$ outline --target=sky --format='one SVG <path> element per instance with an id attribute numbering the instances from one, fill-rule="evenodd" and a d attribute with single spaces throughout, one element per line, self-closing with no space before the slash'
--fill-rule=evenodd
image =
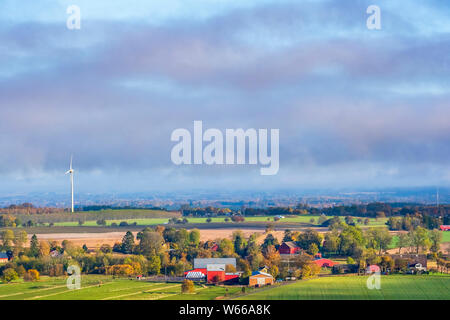
<path id="1" fill-rule="evenodd" d="M 437 0 L 423 1 L 341 0 L 337 1 L 259 0 L 131 0 L 127 1 L 51 0 L 2 0 L 0 4 L 0 195 L 28 192 L 67 192 L 70 179 L 64 175 L 73 153 L 77 192 L 138 192 L 190 190 L 197 188 L 239 190 L 290 188 L 370 188 L 450 185 L 450 2 Z M 194 120 L 201 120 L 205 129 L 267 128 L 280 130 L 280 167 L 277 176 L 260 176 L 260 165 L 218 166 L 173 164 L 169 155 L 175 143 L 170 140 L 171 133 L 179 127 L 192 131 Z M 377 4 L 381 10 L 381 30 L 369 30 L 366 25 L 368 5 Z M 67 7 L 77 4 L 81 13 L 81 29 L 67 29 Z"/>

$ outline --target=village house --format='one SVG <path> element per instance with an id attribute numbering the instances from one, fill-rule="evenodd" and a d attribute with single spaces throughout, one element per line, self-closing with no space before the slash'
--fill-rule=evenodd
<path id="1" fill-rule="evenodd" d="M 9 259 L 7 254 L 3 252 L 0 252 L 0 264 L 2 264 L 7 263 Z"/>
<path id="2" fill-rule="evenodd" d="M 399 259 L 403 259 L 408 261 L 408 271 L 412 273 L 427 271 L 427 258 L 425 254 L 393 254 L 391 256 L 394 261 Z"/>
<path id="3" fill-rule="evenodd" d="M 271 285 L 275 282 L 273 276 L 265 272 L 261 271 L 256 271 L 252 273 L 252 274 L 249 278 L 249 286 L 252 287 L 259 287 L 267 285 Z"/>
<path id="4" fill-rule="evenodd" d="M 290 241 L 282 243 L 278 250 L 280 254 L 286 254 L 290 255 L 295 254 L 300 254 L 302 250 L 294 241 Z"/>

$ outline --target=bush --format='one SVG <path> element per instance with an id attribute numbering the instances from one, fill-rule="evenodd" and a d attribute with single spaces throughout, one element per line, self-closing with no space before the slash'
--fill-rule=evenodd
<path id="1" fill-rule="evenodd" d="M 97 225 L 104 226 L 106 225 L 106 223 L 105 219 L 100 219 L 96 221 Z"/>
<path id="2" fill-rule="evenodd" d="M 122 221 L 121 223 L 120 221 L 119 227 L 124 227 L 128 226 L 128 223 L 126 221 Z"/>
<path id="3" fill-rule="evenodd" d="M 111 222 L 111 227 L 117 227 L 118 226 L 117 223 L 113 222 L 112 224 Z"/>
<path id="4" fill-rule="evenodd" d="M 2 280 L 2 281 L 10 283 L 8 282 L 10 282 L 18 279 L 18 275 L 16 271 L 12 268 L 8 268 L 4 270 L 1 278 Z"/>
<path id="5" fill-rule="evenodd" d="M 207 218 L 206 221 L 207 223 L 211 223 L 212 221 L 212 219 L 211 218 Z"/>
<path id="6" fill-rule="evenodd" d="M 40 275 L 38 271 L 34 269 L 31 269 L 27 271 L 24 276 L 24 281 L 38 281 L 40 279 Z"/>
<path id="7" fill-rule="evenodd" d="M 103 244 L 102 246 L 101 244 L 100 251 L 104 253 L 106 253 L 104 254 L 111 253 L 113 251 L 112 247 L 108 244 Z"/>
<path id="8" fill-rule="evenodd" d="M 194 283 L 190 280 L 185 279 L 182 284 L 181 288 L 181 292 L 184 293 L 193 293 L 195 290 Z"/>

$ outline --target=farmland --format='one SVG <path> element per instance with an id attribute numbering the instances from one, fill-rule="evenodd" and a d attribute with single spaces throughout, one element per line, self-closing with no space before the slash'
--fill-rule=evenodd
<path id="1" fill-rule="evenodd" d="M 180 294 L 181 283 L 148 282 L 131 279 L 97 275 L 82 275 L 82 288 L 78 290 L 67 290 L 65 277 L 43 277 L 39 282 L 18 282 L 7 284 L 0 284 L 0 300 L 199 300 L 232 299 L 241 293 L 240 286 L 196 286 L 193 294 Z M 381 290 L 368 290 L 366 284 L 367 276 L 344 276 L 322 277 L 310 280 L 294 282 L 286 285 L 279 285 L 256 290 L 252 289 L 247 289 L 248 294 L 239 297 L 236 299 L 255 300 L 377 300 L 389 299 L 400 300 L 411 299 L 426 300 L 431 299 L 450 300 L 450 275 L 427 275 L 423 276 L 407 275 L 390 275 L 381 277 Z"/>
<path id="2" fill-rule="evenodd" d="M 140 226 L 148 226 L 168 223 L 167 222 L 170 217 L 160 218 L 145 218 L 123 219 L 109 219 L 108 213 L 105 212 L 101 217 L 106 220 L 106 225 L 110 227 L 112 223 L 118 224 L 123 221 L 131 224 L 135 223 Z M 287 216 L 276 223 L 279 224 L 290 223 L 309 224 L 314 226 L 318 226 L 318 222 L 319 216 L 307 215 L 301 216 Z M 226 217 L 213 217 L 208 223 L 207 218 L 201 217 L 187 217 L 188 223 L 191 224 L 195 224 L 218 223 L 231 225 L 235 225 L 232 221 L 225 222 Z M 244 225 L 246 223 L 258 222 L 263 223 L 274 222 L 273 217 L 263 216 L 257 216 L 255 217 L 245 217 Z M 384 226 L 387 220 L 386 218 L 375 219 L 371 217 L 368 226 Z M 58 222 L 54 226 L 78 226 L 78 220 Z M 88 220 L 84 222 L 83 226 L 96 226 L 96 220 Z M 312 218 L 315 222 L 310 222 Z M 340 220 L 344 221 L 343 216 Z M 357 224 L 361 226 L 365 224 Z"/>
<path id="3" fill-rule="evenodd" d="M 181 283 L 148 282 L 125 278 L 119 279 L 114 279 L 110 276 L 92 275 L 83 275 L 81 289 L 77 290 L 69 290 L 66 286 L 66 277 L 60 277 L 54 278 L 44 277 L 39 282 L 19 282 L 7 284 L 0 284 L 0 300 L 156 300 L 163 299 L 186 300 L 210 300 L 227 294 L 227 288 L 223 287 L 205 286 L 196 286 L 194 294 L 181 294 Z M 241 289 L 238 287 L 228 287 L 228 294 L 235 293 Z"/>
<path id="4" fill-rule="evenodd" d="M 381 290 L 369 290 L 366 285 L 367 276 L 349 276 L 323 277 L 306 281 L 301 281 L 288 285 L 276 287 L 244 296 L 240 299 L 255 300 L 344 300 L 381 300 L 385 299 L 396 300 L 416 299 L 421 300 L 437 299 L 442 300 L 450 300 L 450 276 L 446 275 L 427 275 L 423 276 L 409 275 L 390 275 L 381 277 Z"/>

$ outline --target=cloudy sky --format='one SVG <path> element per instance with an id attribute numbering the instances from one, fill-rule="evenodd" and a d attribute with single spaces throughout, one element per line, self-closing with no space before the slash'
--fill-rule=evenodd
<path id="1" fill-rule="evenodd" d="M 65 192 L 68 186 L 68 177 L 64 175 L 73 153 L 78 190 L 86 192 L 119 192 L 190 189 L 198 187 L 231 189 L 420 186 L 450 185 L 450 2 L 435 0 L 424 1 L 286 0 L 129 0 L 125 1 L 101 0 L 2 0 L 0 4 L 0 192 L 4 194 L 37 191 Z M 177 128 L 193 129 L 193 120 L 202 120 L 204 128 L 280 128 L 280 170 L 276 176 L 260 176 L 258 166 L 175 166 L 170 159 L 172 131 Z M 368 30 L 366 8 L 375 3 L 381 8 L 382 30 Z M 77 4 L 81 10 L 81 30 L 69 30 L 66 25 L 68 5 Z"/>

